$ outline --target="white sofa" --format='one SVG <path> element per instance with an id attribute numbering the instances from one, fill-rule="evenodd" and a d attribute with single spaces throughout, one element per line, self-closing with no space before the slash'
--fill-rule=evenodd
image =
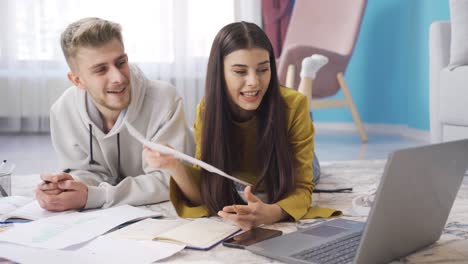
<path id="1" fill-rule="evenodd" d="M 429 45 L 430 75 L 430 133 L 432 142 L 440 142 L 468 138 L 468 66 L 449 67 L 450 54 L 451 28 L 451 23 L 447 21 L 438 21 L 431 24 L 430 31 Z"/>

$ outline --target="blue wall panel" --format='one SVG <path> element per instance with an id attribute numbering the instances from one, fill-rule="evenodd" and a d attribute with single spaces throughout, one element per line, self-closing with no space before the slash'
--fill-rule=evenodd
<path id="1" fill-rule="evenodd" d="M 429 130 L 429 80 L 428 38 L 429 26 L 435 20 L 449 20 L 449 7 L 448 0 L 369 0 L 356 47 L 345 76 L 361 117 L 365 123 L 384 124 L 399 124 L 422 130 Z M 326 109 L 314 111 L 314 119 L 319 122 L 352 122 L 351 115 L 347 109 Z M 335 97 L 339 98 L 344 97 L 339 92 Z"/>

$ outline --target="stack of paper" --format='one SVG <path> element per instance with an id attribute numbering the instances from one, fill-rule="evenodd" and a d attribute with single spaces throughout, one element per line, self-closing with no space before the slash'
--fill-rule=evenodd
<path id="1" fill-rule="evenodd" d="M 0 241 L 19 244 L 33 247 L 53 249 L 61 249 L 73 245 L 88 241 L 106 232 L 119 225 L 132 220 L 161 216 L 161 213 L 126 205 L 106 209 L 95 210 L 88 212 L 74 212 L 41 219 L 19 225 L 0 234 Z"/>
<path id="2" fill-rule="evenodd" d="M 125 205 L 106 209 L 102 209 L 84 212 L 73 212 L 45 218 L 23 224 L 19 224 L 12 228 L 0 233 L 0 258 L 4 258 L 21 263 L 116 263 L 149 263 L 170 256 L 183 249 L 185 246 L 160 243 L 153 241 L 138 241 L 104 236 L 100 236 L 115 227 L 124 223 L 150 217 L 160 217 L 161 213 Z"/>
<path id="3" fill-rule="evenodd" d="M 129 263 L 151 263 L 158 260 L 166 258 L 182 250 L 185 246 L 153 241 L 138 241 L 101 236 L 79 247 L 72 248 L 64 250 L 50 249 L 42 249 L 0 242 L 0 258 L 8 259 L 15 262 L 27 264 L 46 263 L 89 264 L 100 263 L 126 264 Z"/>

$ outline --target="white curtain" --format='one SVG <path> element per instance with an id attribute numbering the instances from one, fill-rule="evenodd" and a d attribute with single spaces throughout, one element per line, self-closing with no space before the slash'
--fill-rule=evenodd
<path id="1" fill-rule="evenodd" d="M 94 16 L 111 20 L 122 24 L 124 41 L 130 62 L 139 65 L 149 78 L 165 80 L 175 85 L 184 101 L 188 123 L 193 124 L 196 105 L 203 95 L 207 61 L 213 38 L 221 27 L 235 20 L 260 21 L 260 0 L 251 1 L 235 0 L 134 0 L 130 1 L 116 0 L 0 0 L 0 132 L 40 132 L 49 130 L 48 113 L 50 106 L 70 84 L 66 77 L 68 69 L 62 54 L 59 41 L 60 34 L 68 24 L 83 17 Z"/>

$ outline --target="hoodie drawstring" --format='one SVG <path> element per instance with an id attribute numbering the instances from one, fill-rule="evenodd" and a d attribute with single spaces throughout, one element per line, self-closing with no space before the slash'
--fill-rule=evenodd
<path id="1" fill-rule="evenodd" d="M 93 157 L 93 148 L 92 139 L 93 135 L 92 130 L 92 126 L 93 125 L 89 124 L 89 141 L 90 155 L 90 159 L 89 164 L 97 164 Z M 120 133 L 117 133 L 117 139 L 118 157 L 118 172 L 117 170 L 118 175 L 118 179 L 122 178 L 121 177 L 121 160 L 120 141 Z"/>
<path id="2" fill-rule="evenodd" d="M 89 163 L 90 165 L 93 164 L 97 164 L 97 163 L 93 158 L 93 151 L 92 136 L 93 136 L 92 131 L 92 126 L 93 125 L 89 124 L 89 137 L 90 153 L 90 159 Z"/>
<path id="3" fill-rule="evenodd" d="M 121 161 L 120 144 L 120 133 L 117 133 L 117 139 L 118 155 L 118 174 L 119 174 L 118 176 L 120 179 L 121 175 Z"/>

